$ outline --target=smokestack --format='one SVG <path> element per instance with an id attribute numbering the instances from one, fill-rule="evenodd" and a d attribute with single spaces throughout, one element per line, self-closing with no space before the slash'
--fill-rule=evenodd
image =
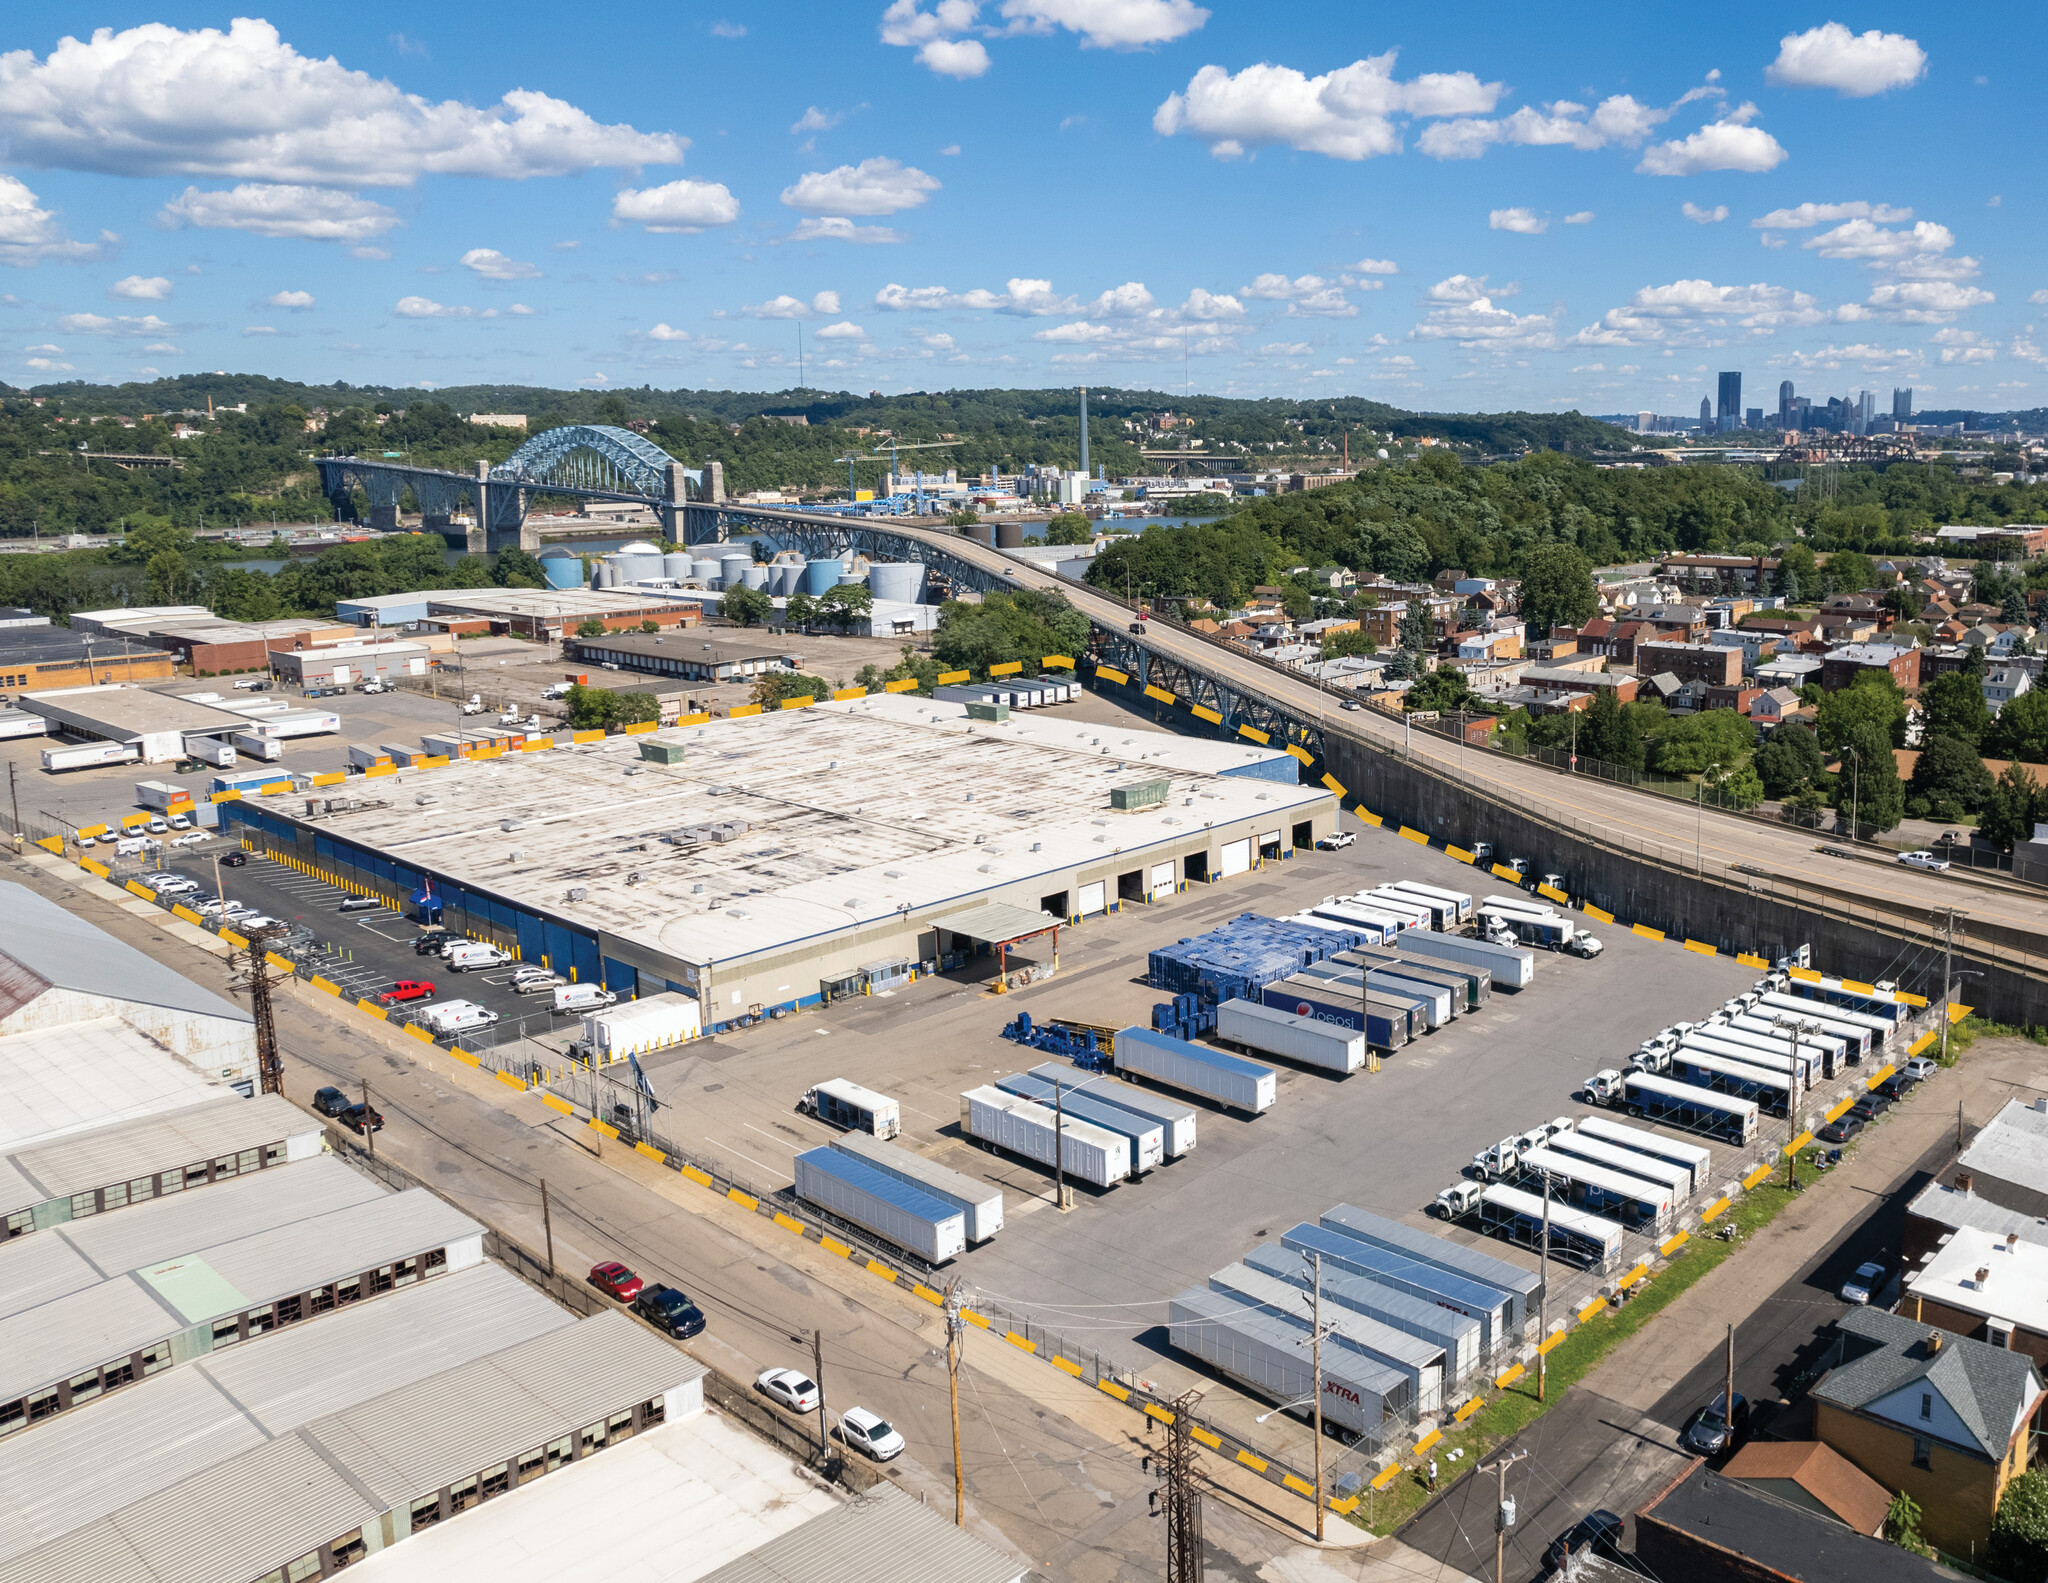
<path id="1" fill-rule="evenodd" d="M 1080 434 L 1079 471 L 1086 477 L 1089 473 L 1089 443 L 1087 397 L 1086 387 L 1080 387 Z"/>

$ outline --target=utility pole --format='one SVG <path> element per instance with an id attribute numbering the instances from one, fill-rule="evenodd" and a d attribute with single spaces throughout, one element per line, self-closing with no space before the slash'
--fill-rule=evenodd
<path id="1" fill-rule="evenodd" d="M 1202 1583 L 1204 1575 L 1200 1497 L 1196 1484 L 1193 1442 L 1191 1437 L 1192 1413 L 1201 1393 L 1190 1391 L 1171 1402 L 1173 1418 L 1162 1460 L 1167 1482 L 1167 1558 L 1166 1583 Z"/>
<path id="2" fill-rule="evenodd" d="M 260 1093 L 283 1094 L 282 1070 L 271 991 L 279 976 L 269 961 L 265 949 L 268 928 L 252 933 L 244 950 L 231 953 L 229 963 L 232 976 L 228 985 L 231 995 L 247 990 L 250 996 L 258 1063 Z"/>
<path id="3" fill-rule="evenodd" d="M 958 1376 L 964 1350 L 964 1330 L 956 1281 L 947 1287 L 945 1309 L 948 1357 L 947 1361 L 953 1454 L 956 1527 L 964 1527 L 964 1478 L 961 1457 L 959 1417 Z"/>
<path id="4" fill-rule="evenodd" d="M 822 1365 L 822 1329 L 814 1329 L 811 1336 L 814 1359 L 814 1378 L 819 1394 L 819 1422 L 821 1467 L 829 1463 L 830 1451 L 824 1373 Z M 802 1338 L 796 1335 L 792 1340 L 800 1342 Z"/>
<path id="5" fill-rule="evenodd" d="M 13 829 L 18 845 L 23 833 L 19 812 L 17 778 L 17 766 L 10 760 L 9 767 L 10 796 L 13 812 Z"/>
<path id="6" fill-rule="evenodd" d="M 1546 1169 L 1543 1174 L 1543 1217 L 1539 1260 L 1539 1273 L 1542 1281 L 1539 1288 L 1538 1393 L 1539 1403 L 1545 1400 L 1547 1380 L 1547 1354 L 1540 1349 L 1547 1338 L 1547 1298 L 1548 1276 L 1547 1270 L 1550 1222 L 1550 1174 Z"/>
<path id="7" fill-rule="evenodd" d="M 1950 907 L 1947 911 L 1945 932 L 1943 994 L 1940 1014 L 1941 1022 L 1940 1058 L 1943 1065 L 1947 1064 L 1949 1049 L 1949 1030 L 1950 1026 L 1949 1007 L 1953 991 L 1953 955 L 1955 924 L 1957 909 Z"/>
<path id="8" fill-rule="evenodd" d="M 1506 1472 L 1509 1467 L 1529 1454 L 1526 1450 L 1496 1460 L 1490 1470 L 1497 1472 L 1496 1549 L 1495 1583 L 1505 1583 L 1505 1538 L 1515 1519 L 1515 1509 L 1507 1496 L 1505 1485 Z M 1489 1471 L 1483 1466 L 1479 1471 Z"/>
<path id="9" fill-rule="evenodd" d="M 1056 1189 L 1056 1209 L 1064 1213 L 1068 1208 L 1063 1169 L 1064 1141 L 1063 1085 L 1055 1081 L 1055 1097 L 1056 1125 L 1054 1144 Z"/>
<path id="10" fill-rule="evenodd" d="M 547 1183 L 545 1178 L 540 1178 L 540 1189 L 548 1270 L 551 1277 L 556 1274 L 552 1239 L 551 1216 Z"/>
<path id="11" fill-rule="evenodd" d="M 1798 1186 L 1796 1170 L 1796 1149 L 1792 1146 L 1799 1134 L 1799 1108 L 1801 1084 L 1799 1034 L 1799 1023 L 1786 1019 L 1781 1024 L 1787 1031 L 1791 1046 L 1792 1064 L 1788 1082 L 1788 1098 L 1787 1185 L 1794 1188 Z"/>
<path id="12" fill-rule="evenodd" d="M 1734 1328 L 1732 1321 L 1727 1325 L 1725 1369 L 1724 1421 L 1728 1424 L 1731 1444 L 1734 1432 Z"/>
<path id="13" fill-rule="evenodd" d="M 369 1154 L 374 1158 L 375 1152 L 374 1134 L 375 1130 L 368 1080 L 364 1079 L 362 1084 L 363 1100 L 363 1132 L 368 1148 Z"/>

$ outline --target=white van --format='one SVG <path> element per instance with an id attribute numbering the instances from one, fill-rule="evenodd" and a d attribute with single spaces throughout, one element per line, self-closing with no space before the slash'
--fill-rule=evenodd
<path id="1" fill-rule="evenodd" d="M 597 984 L 576 983 L 557 986 L 553 993 L 553 1011 L 560 1013 L 579 1013 L 599 1009 L 613 1004 L 617 997 Z"/>
<path id="2" fill-rule="evenodd" d="M 499 1014 L 473 1002 L 462 1000 L 453 1000 L 430 1005 L 420 1012 L 418 1020 L 439 1035 L 457 1034 L 490 1026 L 500 1021 Z"/>
<path id="3" fill-rule="evenodd" d="M 146 851 L 150 843 L 144 837 L 128 837 L 117 840 L 115 849 L 117 857 L 124 857 L 141 855 Z"/>
<path id="4" fill-rule="evenodd" d="M 446 954 L 450 970 L 456 972 L 497 967 L 511 962 L 509 954 L 490 944 L 479 942 L 465 942 Z"/>

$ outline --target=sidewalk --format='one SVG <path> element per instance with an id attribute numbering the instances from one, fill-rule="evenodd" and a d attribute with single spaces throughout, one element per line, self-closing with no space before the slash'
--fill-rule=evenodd
<path id="1" fill-rule="evenodd" d="M 1645 1413 L 1706 1356 L 1724 1344 L 1728 1324 L 1740 1326 L 1774 1295 L 1778 1276 L 1803 1268 L 1871 1207 L 1904 1185 L 1928 1151 L 1955 1142 L 1959 1100 L 1969 1129 L 1980 1127 L 2012 1096 L 2048 1091 L 2048 1049 L 2017 1039 L 1980 1039 L 1956 1066 L 1931 1076 L 1904 1104 L 1860 1136 L 1841 1166 L 1812 1183 L 1799 1200 L 1745 1246 L 1677 1299 L 1656 1321 L 1612 1351 L 1580 1386 Z"/>

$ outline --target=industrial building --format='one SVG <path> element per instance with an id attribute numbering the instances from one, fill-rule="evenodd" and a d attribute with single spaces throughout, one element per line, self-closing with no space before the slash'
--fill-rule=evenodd
<path id="1" fill-rule="evenodd" d="M 804 656 L 791 652 L 771 634 L 742 632 L 734 635 L 699 636 L 694 634 L 665 637 L 658 634 L 617 633 L 598 638 L 566 639 L 565 648 L 572 659 L 700 682 L 734 682 L 774 672 L 801 671 Z"/>
<path id="2" fill-rule="evenodd" d="M 951 966 L 1022 936 L 978 938 L 961 921 L 990 902 L 1040 928 L 1158 899 L 1192 883 L 1223 883 L 1331 833 L 1338 810 L 1329 792 L 1296 784 L 1296 760 L 1272 749 L 1033 716 L 998 723 L 970 720 L 965 707 L 904 696 L 871 696 L 489 761 L 450 764 L 415 784 L 404 773 L 385 783 L 375 806 L 294 811 L 248 801 L 221 804 L 227 830 L 408 906 L 429 877 L 442 923 L 626 996 L 680 990 L 704 1002 L 706 1030 L 781 1008 L 814 1004 L 872 972 L 901 972 L 904 962 Z"/>
<path id="3" fill-rule="evenodd" d="M 71 630 L 124 640 L 168 653 L 198 676 L 269 670 L 273 653 L 293 653 L 354 637 L 351 625 L 301 618 L 256 622 L 227 621 L 198 606 L 172 607 L 121 607 L 74 614 Z"/>
<path id="4" fill-rule="evenodd" d="M 614 630 L 637 629 L 645 619 L 664 626 L 680 624 L 694 615 L 695 605 L 685 606 L 654 593 L 628 590 L 487 588 L 438 590 L 362 597 L 337 601 L 337 618 L 360 626 L 410 626 L 442 618 L 482 620 L 495 632 L 552 640 L 594 618 Z"/>
<path id="5" fill-rule="evenodd" d="M 170 653 L 130 642 L 43 624 L 20 627 L 11 622 L 0 623 L 0 693 L 17 694 L 29 689 L 172 680 L 175 674 L 175 659 Z"/>
<path id="6" fill-rule="evenodd" d="M 233 745 L 237 738 L 283 740 L 338 731 L 340 717 L 328 710 L 294 708 L 274 697 L 156 691 L 116 683 L 31 691 L 17 699 L 20 710 L 46 720 L 50 733 L 99 750 L 57 747 L 43 751 L 43 769 L 56 770 L 111 763 L 165 763 L 191 756 L 195 739 Z"/>
<path id="7" fill-rule="evenodd" d="M 0 1152 L 11 1155 L 68 1135 L 217 1101 L 253 1088 L 257 1067 L 252 1015 L 22 885 L 0 883 Z"/>
<path id="8" fill-rule="evenodd" d="M 432 649 L 425 643 L 390 639 L 374 642 L 340 643 L 300 652 L 280 651 L 270 655 L 270 668 L 282 680 L 300 686 L 347 686 L 358 680 L 424 676 L 432 662 Z"/>

